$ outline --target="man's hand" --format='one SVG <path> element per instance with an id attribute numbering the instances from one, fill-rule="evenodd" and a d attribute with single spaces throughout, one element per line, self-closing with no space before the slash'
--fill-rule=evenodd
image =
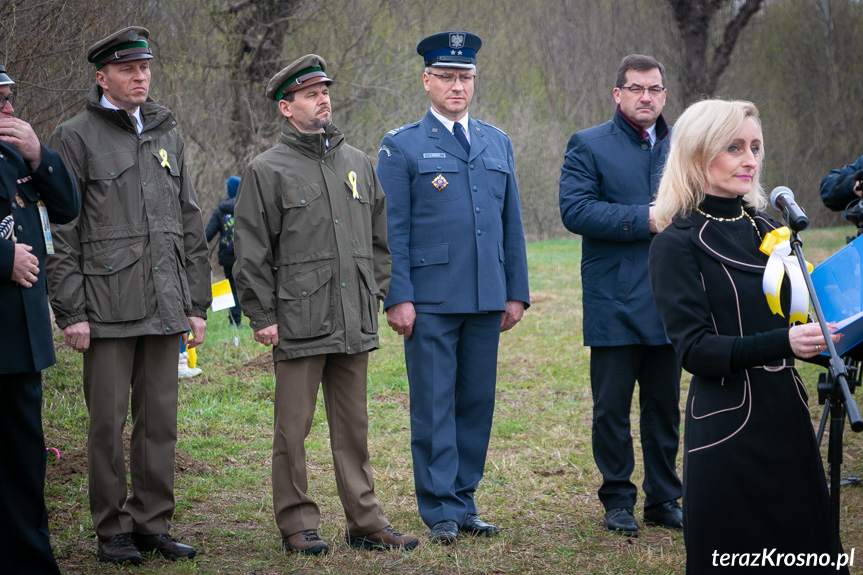
<path id="1" fill-rule="evenodd" d="M 71 347 L 75 350 L 82 353 L 88 349 L 90 344 L 90 330 L 88 321 L 73 323 L 64 329 L 64 340 L 65 344 Z"/>
<path id="2" fill-rule="evenodd" d="M 35 171 L 41 162 L 41 146 L 38 138 L 29 123 L 14 117 L 0 118 L 0 140 L 9 144 L 17 148 L 22 158 L 28 162 L 31 170 Z"/>
<path id="3" fill-rule="evenodd" d="M 16 242 L 13 260 L 13 266 L 11 280 L 16 283 L 25 288 L 31 287 L 37 280 L 39 272 L 39 263 L 37 257 L 30 253 L 33 248 L 28 245 Z"/>
<path id="4" fill-rule="evenodd" d="M 183 332 L 182 337 L 183 343 L 189 348 L 193 348 L 203 343 L 205 337 L 206 327 L 206 323 L 204 319 L 199 317 L 188 317 L 188 319 L 193 338 L 188 338 L 188 332 Z"/>
<path id="5" fill-rule="evenodd" d="M 502 313 L 500 331 L 503 332 L 508 330 L 515 326 L 522 318 L 524 313 L 524 302 L 513 300 L 506 301 L 506 311 Z"/>
<path id="6" fill-rule="evenodd" d="M 410 339 L 416 319 L 416 312 L 412 302 L 403 302 L 389 307 L 386 311 L 387 321 L 391 328 L 396 331 L 399 335 L 403 335 L 405 339 Z"/>
<path id="7" fill-rule="evenodd" d="M 277 346 L 279 341 L 278 330 L 278 324 L 273 324 L 267 327 L 254 331 L 254 340 L 264 345 L 270 345 Z"/>
<path id="8" fill-rule="evenodd" d="M 655 206 L 651 205 L 649 207 L 649 232 L 654 234 L 659 233 L 659 230 L 656 226 L 654 215 Z"/>

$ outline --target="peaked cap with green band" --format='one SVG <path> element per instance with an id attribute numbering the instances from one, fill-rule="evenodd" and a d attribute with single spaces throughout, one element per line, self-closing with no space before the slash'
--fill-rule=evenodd
<path id="1" fill-rule="evenodd" d="M 108 63 L 118 63 L 144 59 L 152 59 L 153 55 L 148 45 L 149 32 L 145 27 L 131 26 L 118 31 L 99 41 L 89 48 L 87 55 L 88 61 L 94 64 L 97 71 Z"/>
<path id="2" fill-rule="evenodd" d="M 266 89 L 266 96 L 276 101 L 283 99 L 284 95 L 314 84 L 321 83 L 332 84 L 333 80 L 326 76 L 326 61 L 316 54 L 308 54 L 299 58 L 276 74 L 269 82 Z"/>

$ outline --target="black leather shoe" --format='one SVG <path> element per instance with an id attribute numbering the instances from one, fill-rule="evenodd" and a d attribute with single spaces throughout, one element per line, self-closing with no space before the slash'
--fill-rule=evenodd
<path id="1" fill-rule="evenodd" d="M 499 533 L 500 530 L 494 525 L 486 523 L 478 518 L 477 514 L 468 514 L 460 529 L 464 533 L 477 536 L 485 536 L 490 537 Z"/>
<path id="2" fill-rule="evenodd" d="M 146 552 L 158 551 L 164 558 L 172 560 L 183 559 L 192 559 L 196 554 L 196 550 L 192 547 L 181 543 L 171 536 L 167 534 L 142 534 L 134 533 L 133 537 L 137 546 L 141 551 Z"/>
<path id="3" fill-rule="evenodd" d="M 452 520 L 444 520 L 435 524 L 431 529 L 429 539 L 433 542 L 443 545 L 449 545 L 457 542 L 459 534 L 459 528 L 457 523 Z"/>
<path id="4" fill-rule="evenodd" d="M 683 526 L 683 519 L 681 506 L 674 499 L 651 507 L 644 510 L 644 520 L 646 525 L 663 527 L 675 530 L 682 530 Z"/>
<path id="5" fill-rule="evenodd" d="M 605 520 L 606 530 L 633 537 L 638 537 L 638 526 L 633 515 L 632 509 L 628 508 L 616 508 L 608 510 L 605 514 Z"/>
<path id="6" fill-rule="evenodd" d="M 135 565 L 139 565 L 142 561 L 142 557 L 130 533 L 121 533 L 105 538 L 100 538 L 97 547 L 97 554 L 100 560 L 108 563 L 119 564 L 129 563 Z"/>

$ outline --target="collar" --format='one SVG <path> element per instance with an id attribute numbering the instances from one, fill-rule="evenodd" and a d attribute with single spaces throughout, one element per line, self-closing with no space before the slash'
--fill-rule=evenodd
<path id="1" fill-rule="evenodd" d="M 447 118 L 437 112 L 434 108 L 430 108 L 430 112 L 439 120 L 450 133 L 453 133 L 455 121 Z M 464 129 L 466 136 L 469 144 L 471 140 L 469 128 L 469 114 L 466 112 L 462 118 L 458 120 Z"/>
<path id="2" fill-rule="evenodd" d="M 280 137 L 281 142 L 295 149 L 302 154 L 315 159 L 320 159 L 331 153 L 342 145 L 344 141 L 344 136 L 336 126 L 331 123 L 325 128 L 325 132 L 307 133 L 299 132 L 287 119 L 283 119 Z"/>
<path id="3" fill-rule="evenodd" d="M 648 130 L 644 130 L 641 126 L 624 114 L 618 105 L 616 112 L 619 117 L 623 120 L 624 124 L 632 128 L 635 132 L 640 140 L 650 139 L 653 144 L 660 140 L 665 139 L 669 132 L 669 127 L 661 113 L 656 122 Z"/>
<path id="4" fill-rule="evenodd" d="M 135 118 L 136 124 L 136 129 L 139 134 L 142 132 L 143 127 L 143 123 L 141 117 L 141 111 L 140 106 L 129 116 Z M 103 93 L 100 100 L 100 105 L 106 109 L 115 110 L 121 110 L 108 100 Z"/>

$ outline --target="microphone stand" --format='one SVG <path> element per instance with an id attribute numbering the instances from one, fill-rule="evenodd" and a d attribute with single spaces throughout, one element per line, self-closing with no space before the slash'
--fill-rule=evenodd
<path id="1" fill-rule="evenodd" d="M 848 384 L 848 375 L 845 362 L 839 356 L 831 339 L 825 318 L 802 252 L 802 243 L 798 235 L 798 231 L 788 217 L 788 222 L 791 233 L 790 244 L 797 258 L 807 286 L 814 311 L 824 336 L 829 354 L 828 381 L 825 391 L 827 398 L 825 409 L 830 411 L 831 422 L 828 450 L 828 460 L 830 471 L 830 546 L 833 557 L 837 557 L 841 550 L 840 535 L 840 520 L 839 515 L 840 503 L 841 465 L 843 460 L 842 443 L 846 414 L 853 432 L 863 432 L 863 420 L 858 407 L 851 395 Z"/>

